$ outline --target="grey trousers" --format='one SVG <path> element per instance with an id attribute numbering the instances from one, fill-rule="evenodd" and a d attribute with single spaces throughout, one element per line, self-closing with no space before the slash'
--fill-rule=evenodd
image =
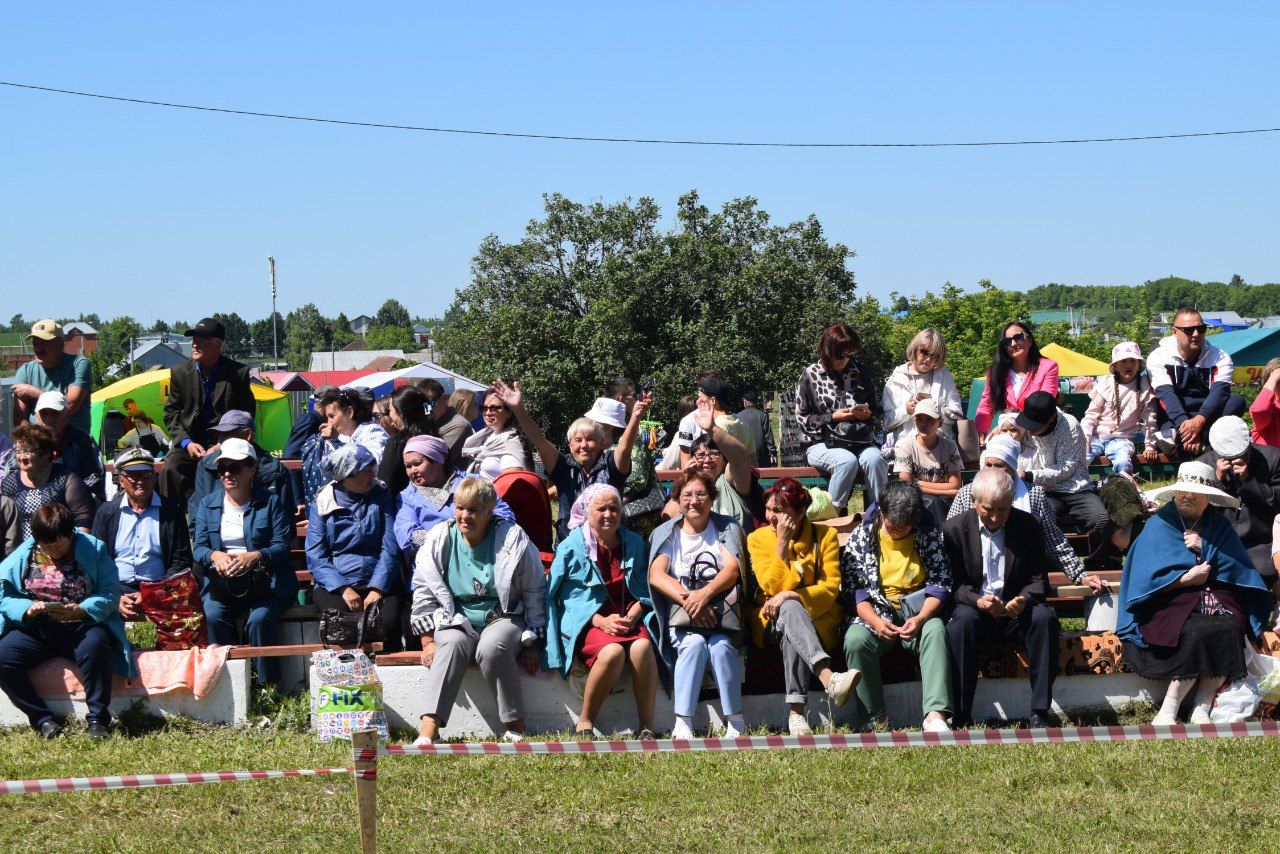
<path id="1" fill-rule="evenodd" d="M 789 704 L 806 702 L 811 674 L 830 659 L 823 647 L 814 627 L 812 617 L 798 600 L 789 599 L 780 607 L 777 617 L 770 624 L 782 652 L 784 668 L 785 701 Z"/>
<path id="2" fill-rule="evenodd" d="M 427 675 L 425 713 L 435 716 L 443 725 L 447 723 L 467 668 L 473 662 L 477 664 L 497 701 L 501 722 L 507 724 L 523 717 L 522 692 L 516 655 L 521 649 L 520 640 L 524 627 L 512 619 L 504 618 L 495 621 L 484 628 L 477 637 L 461 628 L 451 627 L 435 631 L 436 652 Z"/>

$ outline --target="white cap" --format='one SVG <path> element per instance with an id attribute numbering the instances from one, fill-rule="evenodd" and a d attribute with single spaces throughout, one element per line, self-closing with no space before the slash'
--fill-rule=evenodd
<path id="1" fill-rule="evenodd" d="M 1128 341 L 1116 344 L 1113 348 L 1111 354 L 1111 364 L 1113 365 L 1120 361 L 1131 358 L 1142 361 L 1143 357 L 1139 345 L 1134 342 Z"/>
<path id="2" fill-rule="evenodd" d="M 625 404 L 620 401 L 605 397 L 597 397 L 594 402 L 592 408 L 583 416 L 598 423 L 624 430 L 627 426 Z"/>
<path id="3" fill-rule="evenodd" d="M 917 401 L 914 409 L 913 418 L 925 415 L 939 420 L 941 417 L 937 402 L 932 398 L 923 398 Z"/>
<path id="4" fill-rule="evenodd" d="M 234 438 L 223 441 L 220 446 L 220 454 L 219 459 L 234 460 L 257 460 L 257 455 L 252 443 L 242 439 Z"/>
<path id="5" fill-rule="evenodd" d="M 68 405 L 67 399 L 62 392 L 54 391 L 46 391 L 41 394 L 38 399 L 36 404 L 35 411 L 39 411 L 47 409 L 58 411 L 62 411 L 66 409 Z"/>
<path id="6" fill-rule="evenodd" d="M 1209 433 L 1209 445 L 1221 458 L 1237 458 L 1246 453 L 1251 443 L 1251 433 L 1245 422 L 1239 416 L 1221 416 L 1211 427 Z"/>

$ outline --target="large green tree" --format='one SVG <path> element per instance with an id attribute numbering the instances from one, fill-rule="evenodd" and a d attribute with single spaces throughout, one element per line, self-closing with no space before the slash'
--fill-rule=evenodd
<path id="1" fill-rule="evenodd" d="M 99 332 L 98 347 L 88 355 L 96 380 L 96 387 L 129 375 L 130 371 L 128 359 L 132 346 L 136 343 L 135 339 L 142 335 L 143 327 L 131 316 L 123 316 L 109 320 L 97 327 Z"/>
<path id="2" fill-rule="evenodd" d="M 216 312 L 211 316 L 222 323 L 226 332 L 224 348 L 228 356 L 233 358 L 248 355 L 254 352 L 250 326 L 237 312 L 226 313 Z"/>
<path id="3" fill-rule="evenodd" d="M 312 351 L 326 351 L 333 341 L 335 347 L 341 346 L 336 343 L 331 323 L 318 309 L 314 303 L 309 303 L 291 312 L 285 317 L 283 351 L 290 370 L 308 370 Z"/>
<path id="4" fill-rule="evenodd" d="M 388 299 L 381 306 L 374 317 L 373 326 L 392 327 L 397 327 L 409 330 L 412 325 L 411 317 L 407 309 L 396 299 Z"/>
<path id="5" fill-rule="evenodd" d="M 437 332 L 437 348 L 450 367 L 479 380 L 518 379 L 541 418 L 557 432 L 588 408 L 606 380 L 617 375 L 655 381 L 657 416 L 670 419 L 680 397 L 693 391 L 693 375 L 702 367 L 719 367 L 737 388 L 777 389 L 792 386 L 801 367 L 812 359 L 821 329 L 854 311 L 855 281 L 847 263 L 854 253 L 844 245 L 828 241 L 816 217 L 777 226 L 752 198 L 732 200 L 713 212 L 692 191 L 678 200 L 673 228 L 662 229 L 660 208 L 652 198 L 585 205 L 554 194 L 544 197 L 544 216 L 529 223 L 523 238 L 510 244 L 493 235 L 484 240 L 472 263 L 473 281 L 459 293 Z"/>

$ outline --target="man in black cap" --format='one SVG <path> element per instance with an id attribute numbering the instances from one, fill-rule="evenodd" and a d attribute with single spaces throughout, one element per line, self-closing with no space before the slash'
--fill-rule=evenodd
<path id="1" fill-rule="evenodd" d="M 172 368 L 169 394 L 163 410 L 166 426 L 173 444 L 161 471 L 159 489 L 163 496 L 184 505 L 192 490 L 196 464 L 219 439 L 213 429 L 223 414 L 231 410 L 242 410 L 252 416 L 256 409 L 247 367 L 231 359 L 222 357 L 225 329 L 222 323 L 213 318 L 206 318 L 184 333 L 192 337 L 192 358 Z"/>

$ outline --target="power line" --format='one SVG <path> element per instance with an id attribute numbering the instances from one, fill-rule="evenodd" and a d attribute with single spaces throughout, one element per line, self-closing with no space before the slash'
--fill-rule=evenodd
<path id="1" fill-rule="evenodd" d="M 1280 127 L 1233 130 L 1083 138 L 977 141 L 957 142 L 764 142 L 566 135 L 421 126 L 317 117 L 171 102 L 80 91 L 13 82 L 0 81 L 0 86 L 133 104 L 243 116 L 346 126 L 444 134 L 560 141 L 721 147 L 839 149 L 866 148 L 948 148 L 1047 145 L 1125 142 L 1233 136 L 1280 132 Z"/>

